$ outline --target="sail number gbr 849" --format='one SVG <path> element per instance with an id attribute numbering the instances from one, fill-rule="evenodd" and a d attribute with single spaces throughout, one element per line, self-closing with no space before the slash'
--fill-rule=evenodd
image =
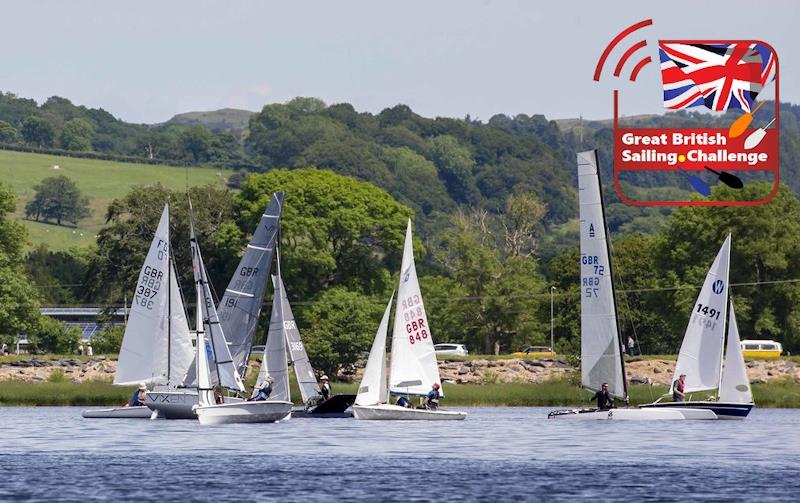
<path id="1" fill-rule="evenodd" d="M 405 323 L 405 328 L 409 338 L 409 342 L 412 344 L 428 339 L 429 335 L 424 310 L 419 295 L 414 295 L 400 301 L 403 312 L 403 316 Z"/>
<path id="2" fill-rule="evenodd" d="M 597 297 L 600 289 L 601 281 L 600 277 L 605 274 L 605 265 L 599 264 L 599 257 L 594 255 L 581 255 L 581 262 L 582 266 L 588 266 L 588 274 L 584 273 L 587 269 L 582 268 L 583 273 L 582 276 L 582 286 L 584 293 L 582 294 L 586 297 Z"/>

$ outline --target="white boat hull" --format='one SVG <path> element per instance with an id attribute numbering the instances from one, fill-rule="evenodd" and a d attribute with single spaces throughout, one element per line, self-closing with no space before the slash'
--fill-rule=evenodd
<path id="1" fill-rule="evenodd" d="M 100 409 L 90 409 L 82 412 L 82 417 L 87 418 L 126 418 L 147 419 L 151 417 L 152 411 L 146 406 L 136 406 L 132 407 L 120 407 Z"/>
<path id="2" fill-rule="evenodd" d="M 187 389 L 185 390 L 163 391 L 156 391 L 148 392 L 146 402 L 146 406 L 156 413 L 158 418 L 169 419 L 198 419 L 194 409 L 198 403 L 198 396 L 195 389 Z M 238 403 L 244 400 L 234 397 L 224 397 L 225 403 Z"/>
<path id="3" fill-rule="evenodd" d="M 467 413 L 458 411 L 434 410 L 407 408 L 395 405 L 386 404 L 364 406 L 358 405 L 353 405 L 352 409 L 355 418 L 361 420 L 462 420 L 466 418 Z"/>
<path id="4" fill-rule="evenodd" d="M 718 419 L 716 414 L 709 410 L 672 408 L 668 409 L 649 409 L 627 408 L 619 408 L 617 409 L 602 410 L 594 409 L 575 409 L 551 412 L 548 417 L 552 419 L 593 420 L 607 420 L 611 419 L 620 420 L 713 420 Z"/>
<path id="5" fill-rule="evenodd" d="M 212 425 L 236 423 L 267 423 L 279 421 L 290 416 L 293 403 L 286 401 L 243 401 L 231 403 L 196 407 L 195 411 L 201 425 Z"/>

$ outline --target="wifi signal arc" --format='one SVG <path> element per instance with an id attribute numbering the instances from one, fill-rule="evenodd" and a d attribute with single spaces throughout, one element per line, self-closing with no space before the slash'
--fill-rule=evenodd
<path id="1" fill-rule="evenodd" d="M 646 19 L 630 26 L 621 31 L 608 45 L 603 52 L 596 66 L 594 76 L 594 81 L 599 81 L 603 67 L 610 54 L 623 39 L 634 32 L 640 29 L 653 24 L 652 19 Z M 641 40 L 628 49 L 620 59 L 615 68 L 614 72 L 614 76 L 619 77 L 626 62 L 636 51 L 646 46 L 647 44 L 646 40 Z M 648 56 L 639 61 L 632 72 L 630 78 L 631 81 L 635 81 L 642 68 L 652 61 L 652 58 Z"/>

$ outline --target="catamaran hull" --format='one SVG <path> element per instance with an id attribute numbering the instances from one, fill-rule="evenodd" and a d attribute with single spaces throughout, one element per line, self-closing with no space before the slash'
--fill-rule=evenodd
<path id="1" fill-rule="evenodd" d="M 195 411 L 201 425 L 213 425 L 237 423 L 269 423 L 279 421 L 290 416 L 293 403 L 286 401 L 243 401 L 241 402 L 196 407 Z"/>
<path id="2" fill-rule="evenodd" d="M 353 413 L 355 418 L 361 420 L 464 420 L 468 413 L 456 411 L 434 410 L 407 408 L 395 405 L 384 404 L 364 406 L 353 405 Z"/>
<path id="3" fill-rule="evenodd" d="M 686 402 L 663 402 L 641 405 L 641 409 L 655 409 L 662 410 L 674 408 L 696 410 L 709 410 L 716 414 L 719 419 L 745 419 L 754 406 L 754 404 L 725 402 L 691 401 Z"/>
<path id="4" fill-rule="evenodd" d="M 198 419 L 194 409 L 198 403 L 198 396 L 195 390 L 182 390 L 180 391 L 148 392 L 147 397 L 146 406 L 156 413 L 158 418 L 169 419 Z M 244 401 L 242 399 L 234 397 L 225 397 L 225 403 L 239 403 Z"/>
<path id="5" fill-rule="evenodd" d="M 718 418 L 712 411 L 697 409 L 682 409 L 674 408 L 666 409 L 620 408 L 607 410 L 591 409 L 576 409 L 560 410 L 554 411 L 548 414 L 548 418 L 553 419 L 594 420 L 607 420 L 611 419 L 620 420 L 713 420 Z"/>
<path id="6" fill-rule="evenodd" d="M 82 417 L 87 418 L 112 418 L 147 419 L 151 417 L 152 411 L 146 406 L 137 406 L 133 407 L 121 407 L 101 409 L 90 409 L 82 412 Z"/>

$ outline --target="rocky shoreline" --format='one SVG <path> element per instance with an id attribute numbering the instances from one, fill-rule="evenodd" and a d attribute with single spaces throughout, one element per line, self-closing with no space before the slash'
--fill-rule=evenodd
<path id="1" fill-rule="evenodd" d="M 556 359 L 500 359 L 496 360 L 443 360 L 438 363 L 442 381 L 462 384 L 528 383 L 537 384 L 562 377 L 578 370 L 564 361 Z M 111 381 L 116 370 L 117 361 L 104 356 L 85 361 L 74 359 L 46 360 L 32 359 L 0 363 L 0 380 L 15 380 L 34 383 L 52 380 L 60 380 L 78 383 L 90 381 Z M 641 384 L 669 385 L 674 370 L 675 362 L 666 360 L 642 360 L 626 362 L 626 372 L 630 382 Z M 800 365 L 788 360 L 747 361 L 747 370 L 751 383 L 765 383 L 770 381 L 790 379 L 800 384 Z M 363 365 L 359 365 L 351 372 L 340 374 L 341 379 L 358 383 L 363 373 Z"/>

